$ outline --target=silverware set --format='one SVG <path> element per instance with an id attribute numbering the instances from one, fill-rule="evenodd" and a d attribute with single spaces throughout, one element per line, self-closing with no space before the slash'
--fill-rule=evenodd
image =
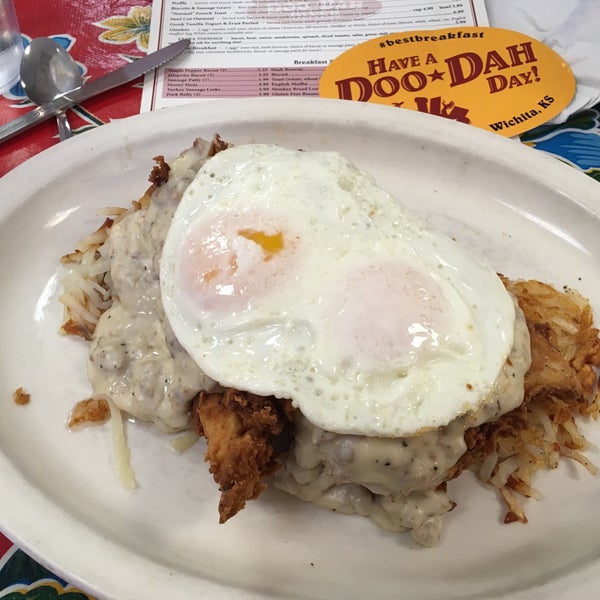
<path id="1" fill-rule="evenodd" d="M 5 141 L 38 124 L 53 117 L 57 118 L 61 140 L 71 137 L 72 133 L 65 114 L 67 110 L 87 99 L 131 81 L 171 60 L 183 52 L 191 44 L 189 39 L 180 40 L 84 84 L 76 64 L 64 49 L 48 38 L 35 38 L 24 52 L 21 68 L 21 82 L 28 97 L 39 107 L 5 124 L 0 126 L 0 142 Z"/>

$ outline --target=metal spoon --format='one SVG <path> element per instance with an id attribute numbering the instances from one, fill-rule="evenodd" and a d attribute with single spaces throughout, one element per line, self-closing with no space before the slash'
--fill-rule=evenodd
<path id="1" fill-rule="evenodd" d="M 21 63 L 20 70 L 21 84 L 29 99 L 37 105 L 41 105 L 57 97 L 80 87 L 83 82 L 78 66 L 67 51 L 53 40 L 49 38 L 40 37 L 33 39 L 24 52 Z M 73 135 L 68 121 L 65 112 L 61 112 L 56 115 L 60 139 L 65 140 Z"/>

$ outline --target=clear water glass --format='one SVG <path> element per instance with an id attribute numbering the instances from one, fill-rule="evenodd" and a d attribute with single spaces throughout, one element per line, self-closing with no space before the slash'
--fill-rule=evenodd
<path id="1" fill-rule="evenodd" d="M 20 64 L 23 51 L 23 46 L 16 15 L 13 0 L 0 0 L 0 93 L 4 92 L 18 80 Z"/>

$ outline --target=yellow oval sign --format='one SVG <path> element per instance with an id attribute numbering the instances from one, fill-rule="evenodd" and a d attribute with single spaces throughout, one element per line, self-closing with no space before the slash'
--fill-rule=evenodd
<path id="1" fill-rule="evenodd" d="M 378 103 L 420 111 L 468 123 L 507 136 L 514 136 L 542 124 L 558 114 L 570 103 L 575 91 L 575 78 L 567 63 L 549 47 L 530 37 L 511 30 L 477 27 L 467 27 L 391 34 L 363 42 L 340 55 L 324 71 L 319 82 L 319 94 L 323 97 Z"/>

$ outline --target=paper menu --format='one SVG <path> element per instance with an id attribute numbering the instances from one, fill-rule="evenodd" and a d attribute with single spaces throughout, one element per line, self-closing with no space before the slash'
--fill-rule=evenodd
<path id="1" fill-rule="evenodd" d="M 392 32 L 488 24 L 484 0 L 457 0 L 445 2 L 422 0 L 212 0 L 153 0 L 150 51 L 185 37 L 193 39 L 190 50 L 167 66 L 147 76 L 142 99 L 142 112 L 187 103 L 203 98 L 267 96 L 317 96 L 319 78 L 326 65 L 344 51 L 365 40 Z"/>

